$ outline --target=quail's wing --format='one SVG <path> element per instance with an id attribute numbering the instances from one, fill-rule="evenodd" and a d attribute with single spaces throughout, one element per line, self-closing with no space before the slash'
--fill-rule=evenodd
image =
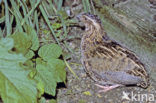
<path id="1" fill-rule="evenodd" d="M 102 78 L 106 80 L 104 81 L 110 81 L 122 84 L 127 84 L 125 85 L 132 84 L 136 84 L 143 81 L 142 77 L 147 76 L 147 74 L 143 65 L 139 60 L 135 54 L 127 49 L 128 48 L 125 48 L 115 42 L 111 41 L 113 42 L 103 43 L 101 43 L 97 44 L 95 48 L 88 53 L 89 54 L 85 60 L 86 64 L 86 70 L 90 73 L 97 75 L 98 78 Z"/>

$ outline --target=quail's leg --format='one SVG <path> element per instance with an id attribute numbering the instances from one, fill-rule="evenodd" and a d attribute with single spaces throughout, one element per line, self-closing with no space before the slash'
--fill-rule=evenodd
<path id="1" fill-rule="evenodd" d="M 113 89 L 118 87 L 122 85 L 116 84 L 115 84 L 111 86 L 103 86 L 98 84 L 94 84 L 97 86 L 101 88 L 103 90 L 98 91 L 99 93 L 104 92 L 106 92 Z"/>

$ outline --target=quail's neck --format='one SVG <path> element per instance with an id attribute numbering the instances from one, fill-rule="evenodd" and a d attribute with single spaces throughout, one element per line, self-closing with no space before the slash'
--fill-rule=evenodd
<path id="1" fill-rule="evenodd" d="M 81 42 L 81 50 L 83 51 L 87 51 L 91 50 L 95 47 L 97 42 L 101 42 L 103 38 L 102 37 L 101 31 L 96 29 L 95 27 L 91 26 L 86 29 L 88 30 L 85 30 L 84 34 L 83 32 L 83 36 Z"/>

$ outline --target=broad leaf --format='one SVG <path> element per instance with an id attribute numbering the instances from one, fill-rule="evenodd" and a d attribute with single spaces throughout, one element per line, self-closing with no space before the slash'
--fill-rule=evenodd
<path id="1" fill-rule="evenodd" d="M 12 54 L 6 51 L 6 49 L 1 46 L 3 45 L 0 45 L 0 88 L 0 94 L 2 99 L 4 103 L 36 103 L 37 101 L 37 91 L 35 85 L 35 84 L 32 80 L 28 79 L 28 74 L 29 72 L 24 70 L 21 66 L 26 60 L 26 58 L 21 54 Z M 8 44 L 5 45 L 9 45 L 10 42 L 12 42 L 11 38 L 9 42 L 8 40 Z M 9 47 L 7 48 L 11 48 L 11 46 L 7 46 Z M 1 40 L 0 42 L 2 42 Z"/>
<path id="2" fill-rule="evenodd" d="M 26 33 L 18 32 L 10 36 L 14 39 L 14 44 L 15 52 L 24 54 L 24 55 L 28 52 L 30 47 L 31 47 L 32 43 L 30 39 L 30 37 L 29 39 Z"/>
<path id="3" fill-rule="evenodd" d="M 66 78 L 65 70 L 65 66 L 63 61 L 58 59 L 52 59 L 47 62 L 45 62 L 38 58 L 37 60 L 37 64 L 36 68 L 37 70 L 37 74 L 36 78 L 38 81 L 42 81 L 45 85 L 45 89 L 44 89 L 46 93 L 50 94 L 54 96 L 56 94 L 56 90 L 57 82 L 64 82 Z"/>
<path id="4" fill-rule="evenodd" d="M 50 100 L 49 99 L 49 103 L 56 103 L 58 102 L 54 99 Z"/>
<path id="5" fill-rule="evenodd" d="M 57 58 L 62 54 L 62 50 L 61 47 L 56 44 L 52 43 L 53 44 L 48 44 L 43 46 L 39 49 L 39 53 L 38 53 L 40 57 L 44 59 L 46 61 L 47 61 L 52 58 Z"/>
<path id="6" fill-rule="evenodd" d="M 34 52 L 31 50 L 29 50 L 25 56 L 27 59 L 31 59 L 34 55 L 35 56 Z"/>
<path id="7" fill-rule="evenodd" d="M 45 89 L 44 87 L 45 92 L 54 96 L 55 95 L 56 87 L 56 82 L 52 72 L 51 71 L 49 67 L 46 66 L 48 65 L 39 64 L 38 63 L 36 67 L 37 71 L 37 75 L 36 78 L 38 81 L 42 81 L 45 85 Z"/>
<path id="8" fill-rule="evenodd" d="M 65 64 L 62 60 L 51 58 L 53 59 L 49 59 L 47 63 L 48 65 L 51 69 L 54 75 L 55 80 L 58 82 L 64 82 L 65 84 L 66 74 L 65 68 Z"/>
<path id="9" fill-rule="evenodd" d="M 43 97 L 41 97 L 39 101 L 39 103 L 47 103 L 46 99 Z"/>
<path id="10" fill-rule="evenodd" d="M 14 42 L 12 38 L 2 38 L 0 41 L 0 46 L 3 47 L 3 51 L 5 47 L 6 50 L 11 50 L 13 48 Z M 2 50 L 2 49 L 1 48 L 1 50 Z"/>
<path id="11" fill-rule="evenodd" d="M 30 26 L 26 26 L 26 30 L 27 34 L 31 40 L 32 42 L 32 44 L 31 49 L 35 51 L 36 50 L 39 48 L 39 42 L 37 34 L 35 30 Z"/>

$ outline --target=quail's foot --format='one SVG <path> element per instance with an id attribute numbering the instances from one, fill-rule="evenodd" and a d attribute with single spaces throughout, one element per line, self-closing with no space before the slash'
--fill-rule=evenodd
<path id="1" fill-rule="evenodd" d="M 98 91 L 99 93 L 104 92 L 106 92 L 113 89 L 121 86 L 122 85 L 116 84 L 115 84 L 111 86 L 105 86 L 97 84 L 95 84 L 96 86 L 101 88 L 102 89 Z"/>

